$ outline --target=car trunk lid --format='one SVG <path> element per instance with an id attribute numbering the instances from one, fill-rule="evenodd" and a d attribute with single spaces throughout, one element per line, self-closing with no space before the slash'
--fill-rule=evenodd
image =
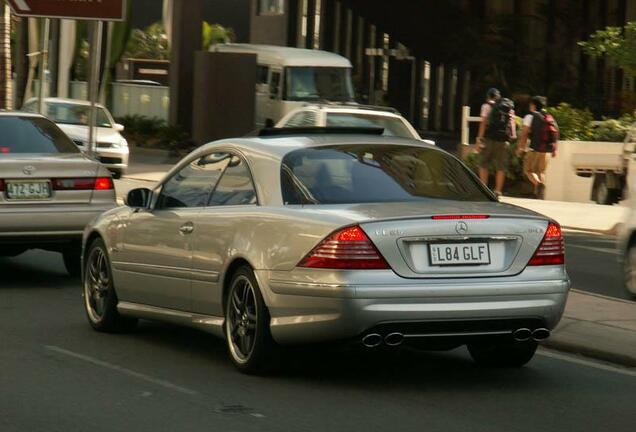
<path id="1" fill-rule="evenodd" d="M 359 224 L 394 271 L 402 277 L 411 278 L 486 277 L 514 275 L 522 271 L 543 239 L 548 223 L 547 217 L 513 206 L 494 202 L 470 203 L 439 200 L 411 203 L 363 204 L 344 206 L 321 206 L 320 213 L 344 215 L 353 224 Z"/>
<path id="2" fill-rule="evenodd" d="M 99 170 L 99 163 L 79 154 L 55 154 L 1 155 L 0 160 L 0 179 L 4 184 L 3 191 L 0 195 L 0 204 L 4 206 L 11 206 L 34 205 L 44 201 L 56 204 L 77 204 L 90 202 L 93 194 L 92 188 L 81 190 L 55 190 L 54 179 L 87 179 L 97 177 Z M 10 198 L 10 191 L 19 189 L 30 188 L 34 194 L 34 198 Z"/>

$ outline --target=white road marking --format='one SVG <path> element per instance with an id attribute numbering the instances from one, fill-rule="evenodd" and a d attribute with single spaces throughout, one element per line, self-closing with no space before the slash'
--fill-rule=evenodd
<path id="1" fill-rule="evenodd" d="M 566 247 L 576 248 L 580 249 L 593 251 L 597 252 L 610 254 L 615 255 L 619 255 L 619 253 L 617 250 L 613 249 L 602 248 L 589 246 L 572 244 L 567 244 Z"/>
<path id="2" fill-rule="evenodd" d="M 85 355 L 71 351 L 55 346 L 45 345 L 45 348 L 51 351 L 71 357 L 108 369 L 113 370 L 132 377 L 157 385 L 189 395 L 197 395 L 196 391 L 171 383 L 165 380 L 160 379 L 113 364 Z"/>
<path id="3" fill-rule="evenodd" d="M 615 373 L 633 377 L 636 377 L 636 368 L 623 368 L 618 366 L 614 366 L 609 364 L 587 359 L 571 355 L 564 354 L 542 348 L 537 353 L 542 356 L 550 358 L 564 361 L 585 366 L 596 369 Z"/>

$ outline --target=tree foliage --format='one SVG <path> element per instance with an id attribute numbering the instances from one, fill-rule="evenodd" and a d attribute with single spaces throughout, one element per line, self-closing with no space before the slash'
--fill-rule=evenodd
<path id="1" fill-rule="evenodd" d="M 161 22 L 157 22 L 144 29 L 133 29 L 126 51 L 125 56 L 131 58 L 149 59 L 164 60 L 169 59 L 170 54 L 169 47 L 169 42 L 163 26 Z"/>
<path id="2" fill-rule="evenodd" d="M 592 34 L 587 41 L 578 42 L 585 53 L 590 56 L 596 58 L 606 56 L 618 67 L 624 70 L 629 76 L 636 77 L 636 22 L 630 22 L 623 27 L 615 27 L 609 26 Z"/>

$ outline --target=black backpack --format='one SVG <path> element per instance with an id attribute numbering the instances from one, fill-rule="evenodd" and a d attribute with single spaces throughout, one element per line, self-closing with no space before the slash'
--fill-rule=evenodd
<path id="1" fill-rule="evenodd" d="M 492 107 L 485 135 L 491 140 L 503 142 L 512 140 L 513 135 L 513 124 L 511 120 L 514 107 L 514 103 L 511 99 L 503 98 L 495 103 L 491 103 Z"/>

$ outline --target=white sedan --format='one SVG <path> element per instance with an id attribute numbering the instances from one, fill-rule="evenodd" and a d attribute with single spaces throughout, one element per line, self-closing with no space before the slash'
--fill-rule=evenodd
<path id="1" fill-rule="evenodd" d="M 116 123 L 108 110 L 104 106 L 97 104 L 97 140 L 96 158 L 113 173 L 113 177 L 118 178 L 125 174 L 128 166 L 129 154 L 128 143 L 121 133 L 124 129 L 123 125 Z M 90 105 L 87 101 L 57 98 L 45 98 L 45 115 L 59 126 L 83 152 L 88 150 L 89 131 L 88 122 Z M 38 99 L 31 99 L 24 104 L 22 110 L 28 112 L 38 112 Z"/>
<path id="2" fill-rule="evenodd" d="M 422 139 L 413 126 L 395 109 L 388 107 L 371 106 L 352 104 L 311 104 L 295 110 L 286 115 L 276 124 L 276 128 L 307 127 L 367 127 L 384 129 L 383 135 L 418 140 L 434 145 L 434 141 Z"/>

